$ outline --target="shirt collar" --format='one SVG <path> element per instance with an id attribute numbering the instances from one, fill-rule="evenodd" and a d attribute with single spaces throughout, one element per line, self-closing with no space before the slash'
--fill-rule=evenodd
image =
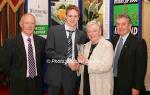
<path id="1" fill-rule="evenodd" d="M 65 30 L 76 31 L 76 28 L 73 28 L 69 26 L 65 23 Z"/>
<path id="2" fill-rule="evenodd" d="M 129 36 L 130 32 L 126 34 L 126 35 L 118 37 L 120 38 L 118 39 L 122 38 L 124 42 L 125 40 L 126 42 L 127 37 Z"/>
<path id="3" fill-rule="evenodd" d="M 21 33 L 23 37 L 23 38 L 27 40 L 29 38 L 30 38 L 32 42 L 33 38 L 33 34 L 29 36 L 28 36 L 23 32 L 21 32 Z"/>

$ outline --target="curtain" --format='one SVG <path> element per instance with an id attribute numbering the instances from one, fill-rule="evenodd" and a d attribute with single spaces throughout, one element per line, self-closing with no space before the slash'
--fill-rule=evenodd
<path id="1" fill-rule="evenodd" d="M 0 0 L 0 46 L 2 46 L 4 42 L 7 38 L 10 38 L 15 36 L 20 33 L 21 30 L 19 26 L 19 21 L 21 17 L 24 13 L 24 0 Z"/>
<path id="2" fill-rule="evenodd" d="M 20 33 L 21 31 L 19 24 L 19 21 L 21 17 L 24 13 L 24 0 L 0 0 L 0 47 L 3 46 L 3 42 L 4 43 L 6 39 L 13 37 Z M 6 85 L 8 81 L 8 79 L 6 75 L 0 72 L 0 86 L 2 85 Z"/>

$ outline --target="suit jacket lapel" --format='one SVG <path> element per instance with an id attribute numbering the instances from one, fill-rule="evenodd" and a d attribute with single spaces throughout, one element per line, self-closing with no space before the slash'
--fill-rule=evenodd
<path id="1" fill-rule="evenodd" d="M 76 30 L 75 35 L 75 44 L 79 43 L 78 42 L 79 32 L 80 31 Z"/>
<path id="2" fill-rule="evenodd" d="M 113 46 L 114 51 L 115 49 L 115 48 L 119 39 L 119 35 L 117 35 L 113 40 L 112 42 Z"/>
<path id="3" fill-rule="evenodd" d="M 65 42 L 64 47 L 65 45 L 65 50 L 64 50 L 66 53 L 67 55 L 67 47 L 68 49 L 67 42 L 67 37 L 65 27 L 64 25 L 60 26 L 60 31 L 57 32 L 60 32 L 60 36 L 61 34 L 63 39 L 65 39 L 61 42 Z M 62 31 L 63 32 L 61 32 L 61 31 Z"/>
<path id="4" fill-rule="evenodd" d="M 125 52 L 130 44 L 131 37 L 131 33 L 130 33 L 125 42 L 122 48 L 120 56 L 122 56 Z"/>
<path id="5" fill-rule="evenodd" d="M 22 61 L 26 64 L 23 64 L 23 68 L 24 70 L 22 71 L 26 72 L 23 74 L 26 74 L 27 68 L 26 69 L 27 65 L 26 62 L 27 64 L 27 59 L 26 61 L 27 58 L 25 48 L 24 42 L 21 34 L 19 35 L 18 36 L 16 40 L 17 42 L 18 51 L 21 55 L 19 55 L 23 57 L 20 57 L 24 60 Z M 20 51 L 21 52 L 19 52 L 19 51 Z"/>
<path id="6" fill-rule="evenodd" d="M 40 44 L 37 37 L 34 35 L 33 36 L 34 40 L 35 50 L 36 58 L 35 56 L 36 60 L 35 58 L 36 62 L 37 72 L 37 74 L 39 69 L 40 71 L 40 66 L 39 68 L 40 64 L 39 58 L 40 60 L 39 56 L 40 58 Z"/>
<path id="7" fill-rule="evenodd" d="M 63 31 L 59 33 L 61 33 L 61 34 L 64 39 L 66 42 L 67 44 L 67 37 L 65 27 L 63 24 L 60 28 L 60 31 Z M 58 32 L 59 32 L 59 31 L 58 30 Z"/>
<path id="8" fill-rule="evenodd" d="M 79 32 L 76 28 L 75 37 L 75 42 L 74 46 L 75 52 L 75 58 L 77 58 L 78 50 L 77 49 L 77 45 L 79 40 L 79 36 L 80 36 Z"/>
<path id="9" fill-rule="evenodd" d="M 20 53 L 24 55 L 22 55 L 24 59 L 25 57 L 26 59 L 26 54 L 24 42 L 22 36 L 23 35 L 19 35 L 18 40 L 17 38 L 18 43 L 17 43 L 19 47 L 21 52 L 23 53 Z"/>
<path id="10" fill-rule="evenodd" d="M 36 58 L 36 62 L 37 60 L 39 50 L 37 49 L 39 48 L 38 45 L 39 47 L 37 39 L 35 35 L 33 35 L 34 42 L 35 48 Z"/>

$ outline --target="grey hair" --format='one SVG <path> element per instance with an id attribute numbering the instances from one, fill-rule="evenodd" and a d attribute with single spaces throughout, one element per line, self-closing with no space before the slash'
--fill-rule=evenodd
<path id="1" fill-rule="evenodd" d="M 30 13 L 26 13 L 21 17 L 20 22 L 22 22 L 26 16 L 32 16 L 34 19 L 35 24 L 36 23 L 36 19 L 34 15 Z"/>
<path id="2" fill-rule="evenodd" d="M 118 18 L 116 19 L 125 18 L 127 19 L 129 24 L 132 24 L 131 18 L 126 14 L 120 14 L 116 17 Z"/>
<path id="3" fill-rule="evenodd" d="M 86 30 L 89 26 L 96 25 L 101 31 L 102 33 L 103 31 L 103 26 L 101 22 L 96 19 L 92 19 L 94 20 L 89 21 L 86 26 Z"/>

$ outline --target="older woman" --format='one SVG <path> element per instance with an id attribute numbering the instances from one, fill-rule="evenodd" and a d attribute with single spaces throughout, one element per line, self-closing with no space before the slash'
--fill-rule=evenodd
<path id="1" fill-rule="evenodd" d="M 88 22 L 86 27 L 87 31 L 87 34 L 90 40 L 90 41 L 85 44 L 84 51 L 83 55 L 81 54 L 78 55 L 78 61 L 85 65 L 81 65 L 79 72 L 81 75 L 80 91 L 80 95 L 112 95 L 113 87 L 113 72 L 112 68 L 113 60 L 113 49 L 112 45 L 109 41 L 105 40 L 105 39 L 102 35 L 102 28 L 100 24 L 100 23 L 97 22 L 97 20 L 93 20 L 93 21 Z"/>

